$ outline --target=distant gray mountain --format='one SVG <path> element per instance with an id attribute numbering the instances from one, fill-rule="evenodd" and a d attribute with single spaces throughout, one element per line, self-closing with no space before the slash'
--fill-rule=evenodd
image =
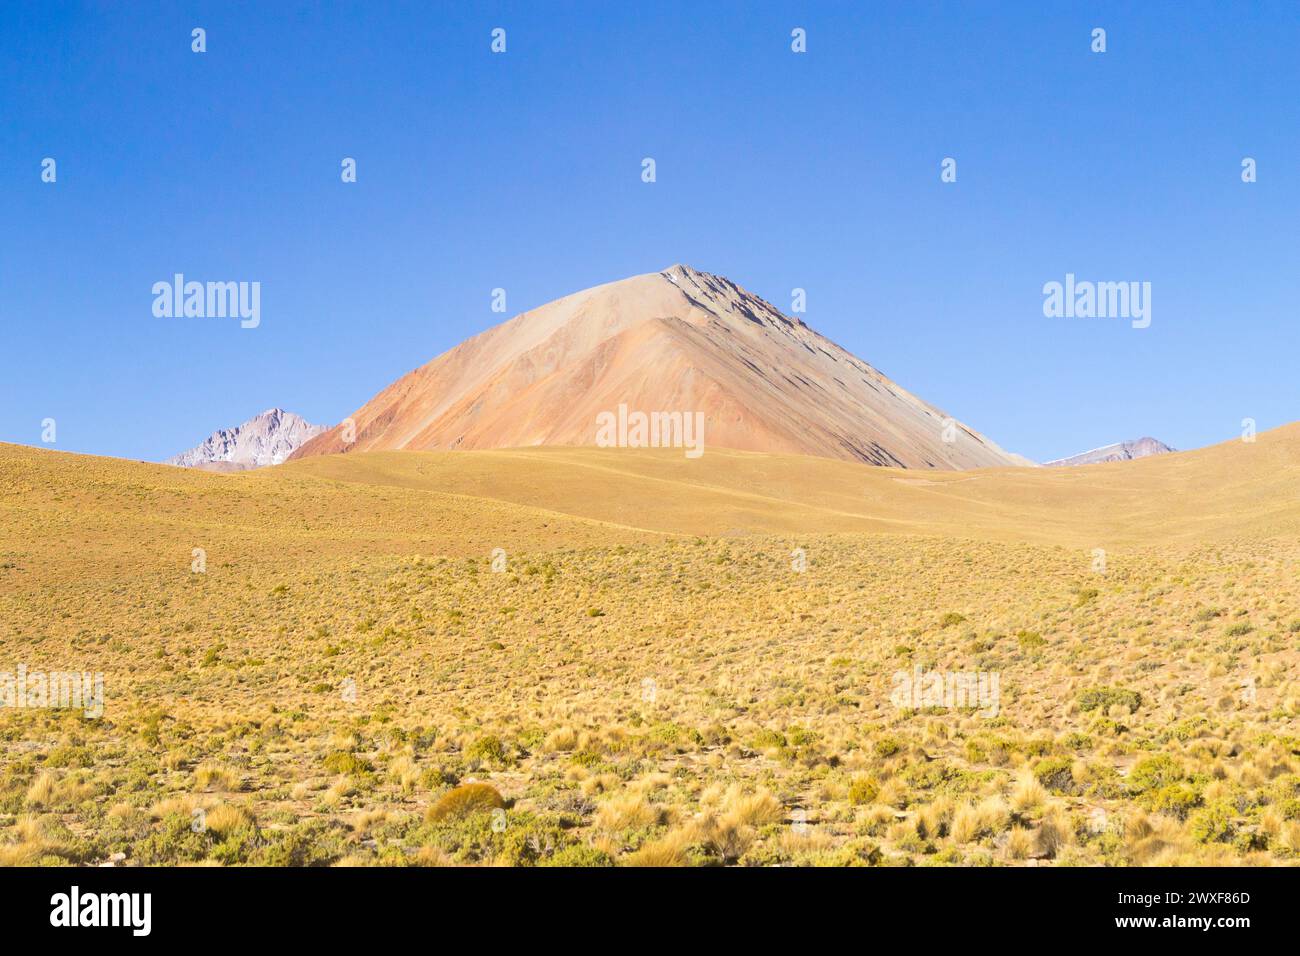
<path id="1" fill-rule="evenodd" d="M 310 424 L 297 415 L 279 408 L 272 408 L 234 428 L 218 430 L 198 446 L 167 460 L 166 464 L 217 471 L 236 471 L 282 463 L 305 441 L 327 430 L 327 426 Z"/>
<path id="2" fill-rule="evenodd" d="M 1129 460 L 1172 452 L 1177 450 L 1149 436 L 1138 439 L 1109 445 L 1066 458 L 1043 463 L 1045 467 L 1058 467 L 1075 466 L 1103 462 Z"/>

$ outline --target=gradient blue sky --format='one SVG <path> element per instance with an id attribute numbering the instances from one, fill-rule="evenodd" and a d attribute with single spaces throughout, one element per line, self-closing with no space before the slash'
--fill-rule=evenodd
<path id="1" fill-rule="evenodd" d="M 490 311 L 490 289 L 507 288 L 511 315 L 581 288 L 682 262 L 727 276 L 789 312 L 792 287 L 808 290 L 807 322 L 908 388 L 1010 449 L 1041 460 L 1148 433 L 1184 449 L 1235 437 L 1245 416 L 1267 429 L 1298 418 L 1296 327 L 1300 287 L 1300 7 L 1293 3 L 408 3 L 3 3 L 0 16 L 0 440 L 39 445 L 42 418 L 58 420 L 58 449 L 159 460 L 275 404 L 322 423 L 338 422 L 398 376 L 504 318 Z M 1136 331 L 1126 321 L 1043 318 L 1041 287 L 1070 273 L 1096 279 L 1152 282 L 1153 325 Z M 178 271 L 194 279 L 261 281 L 262 327 L 243 331 L 235 320 L 154 318 L 150 286 Z M 341 157 L 358 159 L 359 183 L 340 183 Z M 809 53 L 790 53 L 792 27 L 807 28 Z M 491 55 L 489 31 L 507 28 L 508 53 Z M 1108 29 L 1108 53 L 1089 52 L 1092 27 Z M 958 183 L 939 182 L 942 157 L 958 159 Z M 1257 158 L 1259 182 L 1240 182 L 1241 157 Z M 208 30 L 208 53 L 190 52 L 192 27 Z M 44 156 L 57 158 L 58 184 L 40 182 Z M 658 183 L 640 182 L 643 156 L 657 159 Z"/>

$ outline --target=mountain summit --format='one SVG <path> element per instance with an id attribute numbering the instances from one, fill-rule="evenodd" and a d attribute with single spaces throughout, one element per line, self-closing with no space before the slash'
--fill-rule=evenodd
<path id="1" fill-rule="evenodd" d="M 1173 448 L 1156 439 L 1149 437 L 1144 437 L 1139 439 L 1122 442 L 1100 447 L 1077 455 L 1044 463 L 1044 467 L 1059 467 L 1074 466 L 1104 462 L 1129 460 L 1174 452 Z"/>
<path id="2" fill-rule="evenodd" d="M 801 453 L 895 467 L 949 469 L 1030 464 L 898 386 L 872 367 L 727 278 L 680 265 L 577 292 L 519 315 L 464 342 L 388 386 L 343 423 L 305 443 L 293 457 L 367 450 L 485 449 L 543 445 L 599 445 L 598 422 L 618 416 L 622 435 L 627 417 L 680 413 L 688 421 L 703 419 L 703 445 L 764 452 Z"/>
<path id="3" fill-rule="evenodd" d="M 327 426 L 310 424 L 297 415 L 279 408 L 272 408 L 234 428 L 218 430 L 198 446 L 167 460 L 165 464 L 222 471 L 235 471 L 281 463 L 305 441 L 325 431 Z"/>

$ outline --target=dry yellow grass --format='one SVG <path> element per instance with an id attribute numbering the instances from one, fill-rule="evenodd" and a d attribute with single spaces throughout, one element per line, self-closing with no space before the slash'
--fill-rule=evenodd
<path id="1" fill-rule="evenodd" d="M 1237 444 L 1109 467 L 919 474 L 801 458 L 710 450 L 696 462 L 671 453 L 585 449 L 347 455 L 228 476 L 0 445 L 0 670 L 103 672 L 105 717 L 34 706 L 0 710 L 0 863 L 248 863 L 270 865 L 737 865 L 1293 863 L 1300 859 L 1300 430 L 1294 426 Z M 896 674 L 998 674 L 997 713 L 943 703 L 903 707 L 890 698 Z M 450 796 L 481 784 L 498 796 L 439 811 Z"/>

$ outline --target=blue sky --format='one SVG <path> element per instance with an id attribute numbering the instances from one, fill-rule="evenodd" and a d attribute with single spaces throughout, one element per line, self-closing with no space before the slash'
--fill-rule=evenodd
<path id="1" fill-rule="evenodd" d="M 340 420 L 397 377 L 504 317 L 490 311 L 492 288 L 506 288 L 510 315 L 581 288 L 682 262 L 727 276 L 788 311 L 793 287 L 807 289 L 806 321 L 907 388 L 1019 453 L 1041 460 L 1148 433 L 1184 449 L 1236 437 L 1246 416 L 1264 430 L 1299 418 L 1295 327 L 1300 290 L 1300 8 L 1293 3 L 653 3 L 384 4 L 4 3 L 0 24 L 0 441 L 40 444 L 42 418 L 57 419 L 59 449 L 158 460 L 275 404 L 326 424 Z M 195 279 L 261 281 L 262 325 L 247 331 L 232 319 L 155 319 L 150 286 L 179 272 Z M 1152 282 L 1152 324 L 1043 317 L 1041 286 L 1070 272 L 1084 279 Z M 342 157 L 357 158 L 358 183 L 340 182 Z M 490 53 L 490 30 L 507 29 L 507 54 Z M 808 53 L 790 52 L 791 28 L 807 29 Z M 958 182 L 940 183 L 940 161 L 957 159 Z M 1090 52 L 1090 30 L 1107 29 L 1107 53 Z M 190 30 L 206 28 L 208 52 L 191 53 Z M 1258 161 L 1258 183 L 1240 182 L 1244 156 Z M 644 156 L 657 160 L 657 183 L 640 182 Z M 42 158 L 57 159 L 57 183 L 41 182 Z"/>

